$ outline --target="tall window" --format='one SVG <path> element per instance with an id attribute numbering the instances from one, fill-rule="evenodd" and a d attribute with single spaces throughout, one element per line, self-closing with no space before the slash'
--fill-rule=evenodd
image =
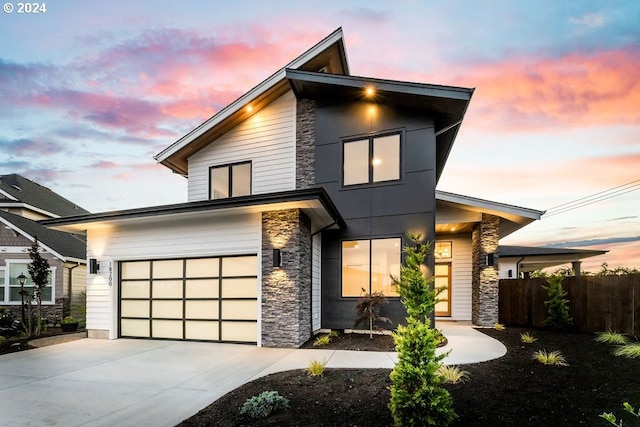
<path id="1" fill-rule="evenodd" d="M 343 182 L 345 186 L 397 180 L 400 178 L 400 134 L 392 134 L 394 135 L 374 136 L 359 140 L 344 142 L 343 149 Z"/>
<path id="2" fill-rule="evenodd" d="M 21 287 L 18 278 L 22 272 L 26 278 L 24 289 L 29 295 L 33 296 L 33 283 L 30 275 L 28 272 L 28 263 L 16 262 L 11 262 L 6 269 L 0 269 L 0 286 L 2 289 L 0 292 L 0 297 L 9 303 L 19 303 L 23 300 L 20 294 Z M 49 281 L 42 293 L 42 303 L 54 303 L 54 283 L 55 271 L 52 267 L 49 271 Z"/>
<path id="3" fill-rule="evenodd" d="M 251 195 L 251 162 L 240 163 L 210 167 L 210 199 L 222 199 L 232 197 Z"/>
<path id="4" fill-rule="evenodd" d="M 401 238 L 395 238 L 385 239 L 342 241 L 342 297 L 356 297 L 361 296 L 365 293 L 381 292 L 386 296 L 399 296 L 392 282 L 391 275 L 399 278 L 401 258 Z"/>

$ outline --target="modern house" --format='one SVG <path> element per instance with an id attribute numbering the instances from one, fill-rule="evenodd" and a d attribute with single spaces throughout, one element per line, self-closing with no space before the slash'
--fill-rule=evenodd
<path id="1" fill-rule="evenodd" d="M 41 225 L 37 220 L 89 213 L 83 209 L 47 188 L 16 174 L 0 175 L 0 309 L 10 312 L 15 316 L 21 315 L 22 297 L 18 278 L 22 273 L 27 278 L 24 284 L 25 290 L 32 292 L 32 282 L 26 267 L 31 261 L 28 251 L 37 237 L 44 258 L 48 260 L 51 268 L 50 282 L 43 292 L 43 312 L 45 317 L 59 320 L 72 304 L 78 303 L 80 294 L 86 288 L 86 243 L 83 235 L 75 235 L 49 229 Z"/>
<path id="2" fill-rule="evenodd" d="M 352 328 L 357 300 L 364 293 L 380 291 L 390 298 L 385 314 L 398 324 L 404 320 L 404 312 L 389 275 L 398 275 L 408 232 L 420 233 L 426 241 L 434 241 L 434 257 L 427 261 L 427 273 L 435 276 L 436 284 L 448 286 L 436 316 L 490 325 L 498 319 L 498 240 L 542 216 L 538 211 L 435 190 L 473 94 L 473 89 L 351 76 L 342 33 L 340 28 L 154 157 L 159 163 L 188 179 L 188 202 L 184 203 L 44 220 L 43 226 L 86 234 L 90 270 L 87 282 L 87 328 L 90 337 L 107 338 L 130 337 L 255 343 L 261 346 L 300 346 L 319 328 Z"/>

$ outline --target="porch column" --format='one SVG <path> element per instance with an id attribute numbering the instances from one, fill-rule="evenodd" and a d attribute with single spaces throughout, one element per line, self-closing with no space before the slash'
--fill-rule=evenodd
<path id="1" fill-rule="evenodd" d="M 572 267 L 574 274 L 575 277 L 577 278 L 581 276 L 581 261 L 573 261 L 572 263 Z"/>
<path id="2" fill-rule="evenodd" d="M 309 218 L 298 209 L 280 211 L 262 212 L 262 319 L 261 330 L 263 347 L 298 347 L 311 337 L 311 238 Z M 273 267 L 273 249 L 280 249 L 282 261 L 282 267 Z"/>
<path id="3" fill-rule="evenodd" d="M 498 246 L 500 217 L 483 213 L 481 222 L 475 226 L 472 235 L 472 276 L 472 322 L 479 326 L 492 326 L 498 322 L 499 279 L 498 270 Z M 488 266 L 487 261 L 491 262 Z"/>

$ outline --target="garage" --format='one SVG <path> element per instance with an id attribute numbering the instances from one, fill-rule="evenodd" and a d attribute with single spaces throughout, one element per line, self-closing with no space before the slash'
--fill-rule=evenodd
<path id="1" fill-rule="evenodd" d="M 119 337 L 256 343 L 258 335 L 258 259 L 256 254 L 235 256 L 126 261 L 119 261 Z"/>

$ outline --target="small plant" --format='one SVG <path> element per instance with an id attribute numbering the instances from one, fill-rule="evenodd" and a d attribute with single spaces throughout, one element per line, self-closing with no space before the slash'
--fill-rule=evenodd
<path id="1" fill-rule="evenodd" d="M 543 302 L 547 311 L 547 317 L 544 322 L 545 326 L 551 329 L 558 330 L 565 330 L 572 325 L 573 321 L 569 314 L 569 300 L 566 299 L 567 293 L 562 286 L 563 276 L 551 276 L 547 281 L 549 285 L 543 287 L 548 292 L 548 299 Z"/>
<path id="2" fill-rule="evenodd" d="M 339 336 L 339 335 L 338 331 L 332 330 L 328 334 L 330 338 L 334 338 Z"/>
<path id="3" fill-rule="evenodd" d="M 392 323 L 390 319 L 381 315 L 381 307 L 388 303 L 385 296 L 382 292 L 374 292 L 370 294 L 364 293 L 364 296 L 359 299 L 356 307 L 357 313 L 357 317 L 354 323 L 354 327 L 356 327 L 362 323 L 366 323 L 369 328 L 370 340 L 373 336 L 373 330 L 377 323 L 382 322 Z M 364 287 L 362 290 L 365 292 Z"/>
<path id="4" fill-rule="evenodd" d="M 76 323 L 76 320 L 71 316 L 67 316 L 62 319 L 61 324 L 71 324 Z"/>
<path id="5" fill-rule="evenodd" d="M 530 344 L 536 342 L 537 340 L 537 338 L 536 338 L 529 333 L 527 332 L 520 334 L 520 339 L 522 343 Z"/>
<path id="6" fill-rule="evenodd" d="M 598 332 L 595 341 L 602 343 L 624 345 L 628 343 L 627 337 L 620 333 L 614 332 L 610 330 L 605 332 Z"/>
<path id="7" fill-rule="evenodd" d="M 569 366 L 561 352 L 556 350 L 557 351 L 548 352 L 545 349 L 534 352 L 533 358 L 539 362 L 545 365 L 562 366 Z"/>
<path id="8" fill-rule="evenodd" d="M 500 323 L 495 323 L 494 325 L 494 329 L 497 331 L 503 331 L 505 329 L 505 325 Z"/>
<path id="9" fill-rule="evenodd" d="M 321 360 L 312 359 L 309 365 L 305 370 L 308 375 L 314 377 L 323 375 L 326 368 L 327 360 L 326 358 Z"/>
<path id="10" fill-rule="evenodd" d="M 5 340 L 5 337 L 1 335 L 0 336 L 0 345 L 1 347 L 4 342 Z"/>
<path id="11" fill-rule="evenodd" d="M 240 414 L 247 415 L 251 418 L 255 419 L 260 418 L 266 418 L 271 414 L 279 410 L 289 408 L 289 400 L 282 396 L 276 391 L 265 391 L 246 400 L 240 409 Z"/>
<path id="12" fill-rule="evenodd" d="M 636 342 L 632 343 L 629 343 L 619 347 L 612 353 L 616 356 L 620 356 L 628 358 L 640 358 L 640 342 Z"/>
<path id="13" fill-rule="evenodd" d="M 611 412 L 607 413 L 605 412 L 599 416 L 607 421 L 613 425 L 617 427 L 623 427 L 622 419 L 618 421 L 615 415 Z M 623 407 L 627 412 L 640 419 L 640 408 L 636 409 L 627 402 L 623 402 Z"/>
<path id="14" fill-rule="evenodd" d="M 461 369 L 457 366 L 442 365 L 437 371 L 436 374 L 442 378 L 445 383 L 455 384 L 459 383 L 463 383 L 467 381 L 469 376 L 468 372 Z"/>
<path id="15" fill-rule="evenodd" d="M 316 338 L 313 343 L 313 346 L 324 346 L 329 344 L 331 340 L 330 335 L 321 335 L 317 337 Z"/>

